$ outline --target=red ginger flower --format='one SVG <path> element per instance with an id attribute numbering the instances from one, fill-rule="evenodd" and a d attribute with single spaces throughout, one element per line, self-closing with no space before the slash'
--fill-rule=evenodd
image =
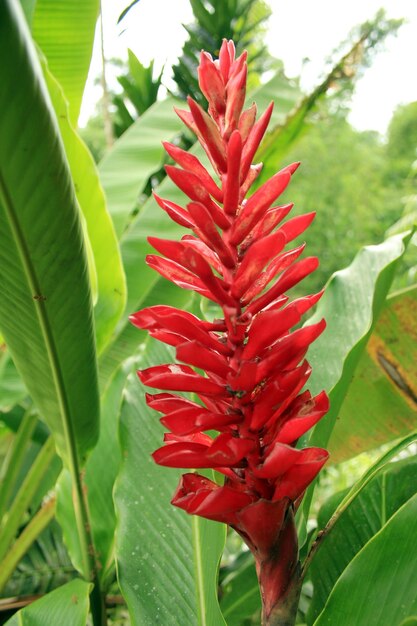
<path id="1" fill-rule="evenodd" d="M 150 237 L 149 242 L 162 256 L 148 255 L 147 263 L 175 284 L 198 293 L 221 306 L 224 317 L 211 323 L 169 306 L 152 306 L 131 316 L 132 323 L 176 349 L 177 359 L 186 365 L 175 364 L 154 366 L 137 373 L 144 384 L 165 391 L 196 392 L 202 405 L 172 393 L 147 394 L 147 404 L 163 414 L 161 422 L 168 430 L 164 446 L 155 451 L 152 458 L 160 465 L 179 468 L 214 468 L 225 476 L 223 487 L 197 473 L 185 473 L 171 502 L 187 512 L 231 525 L 242 537 L 254 554 L 261 588 L 266 623 L 289 610 L 293 612 L 298 599 L 299 573 L 297 540 L 293 515 L 306 489 L 326 461 L 329 453 L 319 448 L 296 449 L 297 440 L 328 411 L 328 398 L 324 392 L 314 397 L 303 389 L 312 369 L 304 358 L 309 346 L 325 328 L 325 321 L 291 330 L 320 298 L 322 293 L 299 298 L 288 304 L 285 292 L 317 268 L 318 261 L 313 256 L 297 261 L 305 245 L 287 251 L 283 248 L 309 226 L 315 214 L 300 215 L 282 223 L 293 205 L 271 206 L 287 186 L 299 163 L 286 166 L 246 199 L 248 191 L 262 169 L 251 163 L 271 118 L 272 103 L 256 122 L 256 104 L 243 111 L 247 75 L 246 52 L 236 59 L 234 44 L 224 41 L 218 61 L 202 51 L 199 73 L 200 86 L 209 104 L 208 114 L 189 97 L 190 112 L 177 110 L 178 115 L 197 136 L 220 180 L 219 185 L 196 157 L 167 142 L 164 148 L 179 166 L 166 166 L 167 174 L 191 200 L 186 209 L 155 195 L 157 202 L 175 222 L 191 230 L 195 235 L 184 235 L 179 242 Z M 207 430 L 220 432 L 215 438 L 203 432 Z M 204 377 L 192 368 L 204 370 Z"/>

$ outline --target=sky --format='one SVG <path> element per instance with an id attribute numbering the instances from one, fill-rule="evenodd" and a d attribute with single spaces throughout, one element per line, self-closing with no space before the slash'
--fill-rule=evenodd
<path id="1" fill-rule="evenodd" d="M 414 63 L 417 58 L 417 0 L 348 0 L 344 2 L 327 0 L 268 0 L 272 11 L 266 41 L 271 54 L 284 62 L 286 74 L 291 77 L 301 75 L 303 87 L 307 90 L 319 83 L 325 66 L 324 61 L 357 24 L 373 17 L 379 8 L 385 8 L 389 17 L 402 17 L 408 21 L 401 28 L 397 37 L 390 37 L 385 44 L 385 50 L 376 56 L 372 65 L 358 82 L 351 106 L 350 121 L 357 130 L 375 130 L 385 133 L 393 112 L 398 105 L 417 100 L 417 80 Z M 180 54 L 186 33 L 181 24 L 193 21 L 189 0 L 141 0 L 118 27 L 117 19 L 122 10 L 129 4 L 129 0 L 102 0 L 105 49 L 106 58 L 116 57 L 127 58 L 127 48 L 131 48 L 142 63 L 147 64 L 154 57 L 157 69 L 166 63 L 167 70 L 164 80 L 169 81 L 169 68 Z M 100 95 L 100 88 L 93 84 L 101 69 L 101 56 L 98 35 L 96 42 L 79 123 L 84 126 Z M 308 57 L 308 63 L 302 63 Z"/>

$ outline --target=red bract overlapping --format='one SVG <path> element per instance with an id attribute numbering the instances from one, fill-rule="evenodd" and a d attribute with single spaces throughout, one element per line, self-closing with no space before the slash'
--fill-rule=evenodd
<path id="1" fill-rule="evenodd" d="M 163 276 L 183 288 L 193 290 L 222 307 L 222 318 L 209 322 L 168 306 L 152 306 L 131 316 L 132 323 L 175 348 L 178 364 L 158 365 L 137 373 L 145 385 L 169 392 L 146 396 L 149 406 L 164 414 L 161 421 L 168 430 L 164 445 L 152 454 L 158 464 L 177 468 L 214 468 L 225 476 L 223 486 L 193 471 L 184 475 L 171 503 L 188 512 L 231 525 L 243 538 L 255 556 L 266 614 L 286 592 L 298 570 L 298 550 L 293 515 L 306 489 L 328 458 L 327 451 L 317 448 L 296 449 L 297 440 L 328 411 L 328 399 L 324 391 L 315 397 L 303 390 L 312 370 L 305 358 L 309 346 L 325 328 L 324 321 L 300 328 L 303 315 L 317 303 L 322 293 L 299 298 L 289 303 L 286 292 L 317 268 L 317 258 L 298 259 L 305 246 L 287 250 L 286 245 L 305 231 L 315 215 L 310 213 L 284 221 L 293 205 L 272 206 L 288 185 L 299 164 L 286 166 L 246 198 L 250 188 L 261 172 L 261 164 L 251 164 L 271 117 L 272 104 L 256 122 L 256 104 L 244 110 L 247 68 L 245 53 L 236 59 L 233 42 L 223 42 L 218 61 L 203 51 L 199 71 L 200 86 L 209 103 L 208 114 L 192 99 L 187 100 L 191 111 L 177 111 L 178 115 L 197 136 L 215 172 L 214 177 L 196 157 L 167 142 L 164 147 L 177 166 L 166 166 L 167 175 L 191 199 L 185 208 L 155 195 L 158 204 L 176 222 L 191 231 L 178 242 L 151 237 L 149 241 L 161 256 L 149 255 L 146 262 Z M 196 393 L 201 402 L 193 402 L 172 391 Z M 205 432 L 218 431 L 217 437 Z"/>

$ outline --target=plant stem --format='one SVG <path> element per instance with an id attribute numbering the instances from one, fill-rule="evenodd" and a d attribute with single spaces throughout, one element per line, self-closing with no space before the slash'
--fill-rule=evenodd
<path id="1" fill-rule="evenodd" d="M 31 520 L 24 530 L 12 546 L 2 562 L 0 568 L 0 594 L 3 590 L 5 585 L 18 564 L 32 544 L 43 530 L 44 530 L 53 518 L 55 514 L 56 499 L 54 495 L 46 501 L 46 502 Z"/>
<path id="2" fill-rule="evenodd" d="M 77 454 L 72 455 L 70 467 L 73 489 L 73 499 L 74 509 L 83 562 L 83 573 L 87 580 L 94 584 L 90 597 L 92 618 L 94 626 L 106 626 L 107 622 L 104 597 L 101 591 L 98 575 L 95 551 L 92 534 L 85 488 L 84 489 L 82 474 L 79 468 L 79 464 Z"/>
<path id="3" fill-rule="evenodd" d="M 262 626 L 294 626 L 296 622 L 297 613 L 301 588 L 300 564 L 299 563 L 288 587 L 283 596 L 281 596 L 267 616 L 265 609 L 263 605 L 262 618 Z"/>

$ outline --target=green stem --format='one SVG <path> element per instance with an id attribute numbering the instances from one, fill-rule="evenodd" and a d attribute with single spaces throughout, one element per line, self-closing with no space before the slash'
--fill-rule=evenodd
<path id="1" fill-rule="evenodd" d="M 35 415 L 29 410 L 24 416 L 20 424 L 17 432 L 8 450 L 0 471 L 0 521 L 1 521 L 10 499 L 18 474 L 21 469 L 27 448 L 27 444 L 30 439 L 36 425 L 37 419 Z"/>
<path id="2" fill-rule="evenodd" d="M 46 442 L 40 451 L 18 491 L 9 511 L 3 518 L 0 528 L 0 562 L 4 557 L 18 532 L 19 527 L 22 523 L 23 517 L 30 505 L 37 490 L 55 455 L 55 446 L 51 436 Z"/>
<path id="3" fill-rule="evenodd" d="M 31 520 L 11 547 L 0 565 L 0 592 L 1 594 L 8 580 L 27 551 L 39 535 L 48 525 L 55 515 L 56 501 L 54 496 L 46 502 Z"/>
<path id="4" fill-rule="evenodd" d="M 106 626 L 107 622 L 104 597 L 101 592 L 98 575 L 95 551 L 89 518 L 88 505 L 85 491 L 82 480 L 82 475 L 79 469 L 77 454 L 74 454 L 71 460 L 70 468 L 73 488 L 73 499 L 74 509 L 83 562 L 83 571 L 86 578 L 94 585 L 90 596 L 91 608 L 94 626 Z"/>

